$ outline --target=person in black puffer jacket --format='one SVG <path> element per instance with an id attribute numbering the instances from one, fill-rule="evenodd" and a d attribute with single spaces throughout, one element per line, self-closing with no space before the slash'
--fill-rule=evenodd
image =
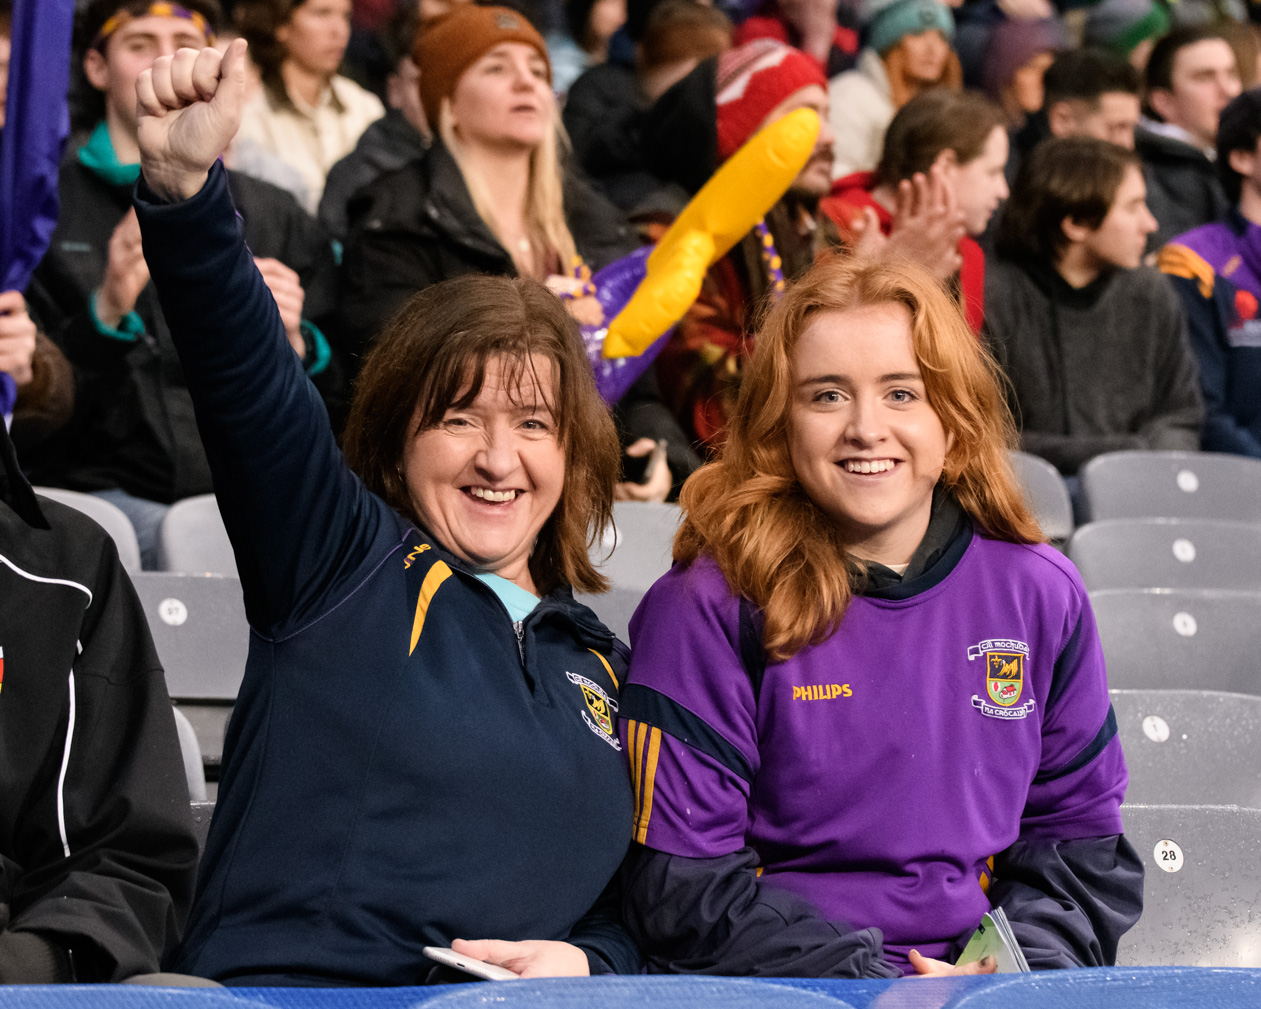
<path id="1" fill-rule="evenodd" d="M 421 30 L 412 54 L 420 73 L 421 103 L 435 139 L 425 156 L 367 186 L 350 202 L 343 311 L 346 330 L 361 353 L 407 297 L 437 282 L 470 273 L 533 277 L 562 292 L 573 293 L 578 260 L 593 272 L 633 250 L 635 244 L 618 211 L 582 178 L 559 167 L 550 68 L 543 39 L 525 19 L 506 9 L 461 5 Z M 593 307 L 594 299 L 578 298 L 571 303 L 576 318 Z"/>

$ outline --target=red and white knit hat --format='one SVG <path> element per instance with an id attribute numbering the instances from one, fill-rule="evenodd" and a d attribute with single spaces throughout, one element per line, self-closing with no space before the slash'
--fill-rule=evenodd
<path id="1" fill-rule="evenodd" d="M 718 59 L 716 88 L 718 153 L 720 161 L 725 161 L 750 139 L 773 109 L 794 93 L 810 85 L 820 85 L 826 92 L 828 82 L 817 62 L 795 48 L 771 39 L 757 39 L 721 54 Z"/>

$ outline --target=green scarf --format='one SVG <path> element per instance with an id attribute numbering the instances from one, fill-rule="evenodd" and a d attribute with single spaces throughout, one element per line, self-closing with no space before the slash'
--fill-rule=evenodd
<path id="1" fill-rule="evenodd" d="M 131 186 L 135 184 L 141 171 L 139 163 L 123 164 L 119 162 L 111 141 L 106 121 L 102 120 L 93 131 L 88 141 L 79 150 L 78 159 L 89 171 L 110 184 L 118 186 Z"/>

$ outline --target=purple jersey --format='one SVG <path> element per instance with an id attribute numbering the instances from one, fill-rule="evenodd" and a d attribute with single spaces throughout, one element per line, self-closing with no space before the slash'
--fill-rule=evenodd
<path id="1" fill-rule="evenodd" d="M 1248 221 L 1236 212 L 1225 221 L 1209 223 L 1170 240 L 1170 247 L 1189 250 L 1195 257 L 1197 266 L 1207 272 L 1206 280 L 1210 281 L 1213 273 L 1227 278 L 1238 288 L 1247 291 L 1257 298 L 1261 298 L 1261 227 Z"/>
<path id="2" fill-rule="evenodd" d="M 854 597 L 837 633 L 784 662 L 767 665 L 757 699 L 739 647 L 739 604 L 712 559 L 676 567 L 652 587 L 631 622 L 632 658 L 619 726 L 632 765 L 636 806 L 634 838 L 652 849 L 693 858 L 716 858 L 750 845 L 761 857 L 761 880 L 807 898 L 830 920 L 884 931 L 886 957 L 906 970 L 911 947 L 936 958 L 976 925 L 990 906 L 986 894 L 993 857 L 1020 838 L 1064 840 L 1121 834 L 1119 807 L 1128 781 L 1108 695 L 1104 662 L 1086 591 L 1073 565 L 1050 547 L 1013 544 L 973 535 L 961 557 L 935 584 L 906 599 Z"/>

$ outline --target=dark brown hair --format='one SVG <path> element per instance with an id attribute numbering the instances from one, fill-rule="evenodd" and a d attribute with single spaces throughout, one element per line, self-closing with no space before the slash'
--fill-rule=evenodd
<path id="1" fill-rule="evenodd" d="M 732 45 L 732 25 L 726 15 L 716 8 L 691 0 L 663 0 L 649 15 L 637 52 L 637 64 L 643 71 L 690 59 L 702 60 L 725 51 Z"/>
<path id="2" fill-rule="evenodd" d="M 1062 226 L 1065 218 L 1091 229 L 1097 228 L 1108 214 L 1128 168 L 1140 166 L 1139 157 L 1132 151 L 1093 137 L 1049 138 L 1041 143 L 1023 161 L 998 225 L 996 247 L 999 253 L 1010 258 L 1029 259 L 1053 265 L 1068 242 Z"/>
<path id="3" fill-rule="evenodd" d="M 346 459 L 368 488 L 401 513 L 419 523 L 401 466 L 410 439 L 419 431 L 437 426 L 449 408 L 471 405 L 480 392 L 490 359 L 508 358 L 510 384 L 520 389 L 534 354 L 553 362 L 554 401 L 549 404 L 565 456 L 565 478 L 560 500 L 541 531 L 529 565 L 536 586 L 544 594 L 564 584 L 585 592 L 606 591 L 608 581 L 593 567 L 587 552 L 611 521 L 613 490 L 621 459 L 614 424 L 596 386 L 578 328 L 558 298 L 532 279 L 466 275 L 434 285 L 413 296 L 389 322 L 366 360 L 356 385 L 344 439 Z"/>
<path id="4" fill-rule="evenodd" d="M 981 155 L 995 127 L 1004 127 L 1006 122 L 1002 111 L 985 97 L 972 92 L 961 92 L 942 87 L 930 89 L 912 98 L 896 113 L 886 133 L 883 150 L 876 172 L 877 183 L 895 187 L 902 181 L 929 170 L 942 151 L 952 150 L 960 164 L 966 164 Z"/>
<path id="5" fill-rule="evenodd" d="M 276 39 L 276 31 L 288 22 L 295 10 L 307 0 L 245 0 L 234 7 L 233 18 L 236 28 L 248 43 L 250 57 L 259 70 L 261 81 L 271 100 L 281 107 L 292 107 L 292 101 L 289 97 L 281 75 L 281 67 L 288 55 L 286 47 Z"/>

